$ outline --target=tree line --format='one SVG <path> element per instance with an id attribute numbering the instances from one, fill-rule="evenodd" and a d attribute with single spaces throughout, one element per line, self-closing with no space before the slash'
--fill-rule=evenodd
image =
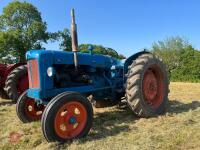
<path id="1" fill-rule="evenodd" d="M 60 48 L 66 51 L 71 51 L 71 38 L 69 30 L 65 29 L 61 31 L 53 32 L 47 32 L 47 23 L 42 20 L 41 14 L 36 7 L 29 3 L 25 2 L 14 1 L 10 3 L 3 9 L 3 13 L 0 16 L 0 62 L 12 63 L 21 62 L 25 62 L 25 54 L 27 50 L 34 49 L 44 49 L 43 44 L 45 43 L 58 41 Z M 99 45 L 93 45 L 94 49 L 94 53 L 109 55 L 121 59 L 125 57 L 122 55 L 118 55 L 113 49 L 104 47 Z M 87 52 L 86 48 L 87 44 L 79 45 L 81 52 Z"/>
<path id="2" fill-rule="evenodd" d="M 169 76 L 171 81 L 181 81 L 196 82 L 200 82 L 200 51 L 194 48 L 188 41 L 183 38 L 179 37 L 171 37 L 163 40 L 164 41 L 159 41 L 153 44 L 152 48 L 152 52 L 161 58 L 166 65 L 168 69 Z"/>
<path id="3" fill-rule="evenodd" d="M 47 32 L 47 23 L 42 19 L 41 14 L 36 7 L 29 3 L 25 2 L 13 1 L 6 6 L 3 10 L 3 12 L 0 16 L 0 63 L 10 63 L 25 62 L 25 54 L 27 50 L 34 49 L 40 49 L 45 50 L 44 43 L 54 42 L 56 41 L 60 43 L 59 47 L 65 51 L 71 51 L 71 38 L 69 30 L 65 28 L 61 31 L 53 32 Z M 200 82 L 200 52 L 196 49 L 186 40 L 180 37 L 171 37 L 161 41 L 155 42 L 152 46 L 150 51 L 160 57 L 166 65 L 168 69 L 168 71 L 171 81 L 179 81 Z M 94 48 L 93 53 L 98 54 L 109 55 L 116 58 L 121 59 L 126 58 L 122 54 L 118 54 L 114 49 L 105 47 L 100 45 L 90 44 L 80 44 L 79 47 L 79 51 L 83 53 L 88 53 L 88 47 L 91 46 Z"/>

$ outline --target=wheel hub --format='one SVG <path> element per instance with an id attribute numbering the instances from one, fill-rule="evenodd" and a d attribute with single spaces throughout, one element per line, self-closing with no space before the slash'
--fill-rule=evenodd
<path id="1" fill-rule="evenodd" d="M 35 120 L 39 120 L 41 118 L 42 112 L 43 112 L 45 107 L 43 106 L 45 105 L 39 105 L 37 106 L 36 102 L 32 99 L 27 99 L 26 102 L 25 111 L 26 115 Z"/>
<path id="2" fill-rule="evenodd" d="M 160 105 L 163 99 L 164 95 L 163 96 L 164 91 L 163 82 L 163 77 L 162 72 L 161 72 L 159 67 L 155 66 L 152 66 L 145 72 L 143 80 L 143 89 L 142 87 L 144 97 L 147 103 L 155 109 Z"/>
<path id="3" fill-rule="evenodd" d="M 86 123 L 87 117 L 87 112 L 85 108 L 81 103 L 77 102 L 69 102 L 61 107 L 58 111 L 55 118 L 54 122 L 55 130 L 58 136 L 65 139 L 71 139 L 78 135 L 84 128 Z"/>
<path id="4" fill-rule="evenodd" d="M 71 116 L 69 120 L 70 125 L 71 124 L 75 124 L 77 122 L 76 117 L 72 116 Z"/>
<path id="5" fill-rule="evenodd" d="M 144 79 L 145 84 L 144 87 L 145 91 L 144 89 L 144 94 L 146 98 L 146 99 L 150 101 L 154 99 L 157 93 L 157 87 L 158 87 L 157 83 L 156 78 L 152 71 L 148 71 L 145 76 Z"/>

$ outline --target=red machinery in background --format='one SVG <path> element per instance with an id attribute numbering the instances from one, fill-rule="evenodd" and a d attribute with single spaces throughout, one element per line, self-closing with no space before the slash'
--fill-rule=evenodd
<path id="1" fill-rule="evenodd" d="M 27 68 L 26 64 L 22 63 L 17 63 L 15 64 L 0 64 L 0 92 L 1 98 L 6 99 L 10 98 L 12 101 L 16 102 L 19 96 L 27 89 L 28 89 L 28 77 Z"/>

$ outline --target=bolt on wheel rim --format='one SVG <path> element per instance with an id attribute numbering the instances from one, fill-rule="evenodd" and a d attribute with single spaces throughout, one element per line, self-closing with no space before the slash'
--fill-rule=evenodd
<path id="1" fill-rule="evenodd" d="M 31 100 L 30 98 L 26 100 L 25 107 L 25 114 L 30 118 L 34 120 L 39 120 L 41 117 L 45 107 L 43 106 L 45 105 L 41 105 L 37 106 L 36 102 L 32 99 Z"/>
<path id="2" fill-rule="evenodd" d="M 77 102 L 69 102 L 61 107 L 56 114 L 56 116 L 54 122 L 55 130 L 57 135 L 62 138 L 66 139 L 70 139 L 74 138 L 80 134 L 83 130 L 85 127 L 87 119 L 87 112 L 85 108 L 81 103 Z"/>

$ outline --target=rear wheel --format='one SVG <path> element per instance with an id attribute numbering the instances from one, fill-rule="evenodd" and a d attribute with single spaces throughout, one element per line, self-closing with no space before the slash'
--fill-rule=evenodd
<path id="1" fill-rule="evenodd" d="M 93 120 L 93 111 L 92 106 L 88 99 L 78 93 L 70 92 L 71 93 L 67 92 L 59 95 L 54 98 L 50 102 L 45 109 L 45 110 L 42 116 L 42 127 L 43 133 L 48 142 L 54 141 L 65 142 L 69 140 L 71 140 L 75 138 L 81 138 L 87 135 L 91 128 Z"/>
<path id="2" fill-rule="evenodd" d="M 23 66 L 20 66 L 16 68 L 11 72 L 7 78 L 6 82 L 5 83 L 5 89 L 10 99 L 16 102 L 19 97 L 24 91 L 28 89 L 28 79 L 27 66 L 25 65 L 21 65 Z"/>
<path id="3" fill-rule="evenodd" d="M 44 105 L 40 104 L 38 105 L 35 101 L 35 100 L 28 97 L 27 96 L 27 92 L 25 91 L 19 98 L 16 105 L 16 110 L 18 118 L 24 123 L 26 123 L 34 121 L 40 120 L 45 107 Z"/>
<path id="4" fill-rule="evenodd" d="M 166 105 L 168 101 L 168 78 L 166 68 L 164 64 L 156 57 L 149 53 L 150 54 L 144 54 L 138 57 L 132 64 L 129 68 L 126 86 L 126 96 L 128 104 L 133 112 L 137 115 L 143 117 L 149 117 L 157 115 L 162 113 L 165 109 Z"/>

